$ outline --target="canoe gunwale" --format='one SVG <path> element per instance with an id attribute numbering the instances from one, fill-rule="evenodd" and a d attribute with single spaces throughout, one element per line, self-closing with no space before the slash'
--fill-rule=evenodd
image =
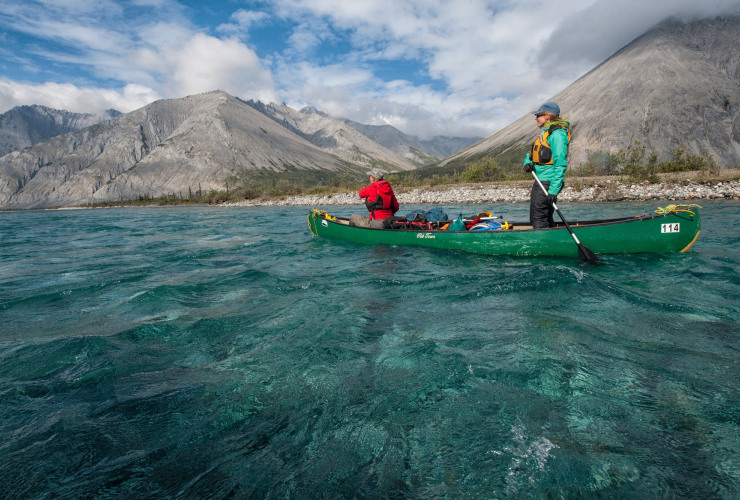
<path id="1" fill-rule="evenodd" d="M 569 222 L 571 228 L 580 228 L 605 226 L 629 223 L 649 220 L 659 218 L 663 218 L 673 215 L 683 218 L 684 212 L 669 212 L 665 214 L 647 214 L 631 217 L 627 217 L 611 219 L 577 221 Z M 419 230 L 396 230 L 398 229 L 391 230 L 383 228 L 376 228 L 353 226 L 335 221 L 338 220 L 349 221 L 349 218 L 339 217 L 335 217 L 336 220 L 329 219 L 319 216 L 325 221 L 345 227 L 352 227 L 356 229 L 385 232 L 389 231 L 398 232 L 407 232 L 411 233 L 420 232 Z M 533 228 L 521 229 L 501 230 L 500 232 L 535 232 L 558 230 L 567 230 L 566 226 L 562 222 L 558 222 L 556 227 L 535 229 Z M 432 233 L 465 234 L 471 234 L 469 230 L 453 231 L 435 229 L 422 231 Z M 517 225 L 524 226 L 529 226 L 530 222 L 509 222 L 516 228 Z M 491 233 L 500 231 L 485 231 Z"/>

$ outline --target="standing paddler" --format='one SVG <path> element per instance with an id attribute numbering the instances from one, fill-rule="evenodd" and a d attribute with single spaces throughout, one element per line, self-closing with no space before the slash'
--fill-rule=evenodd
<path id="1" fill-rule="evenodd" d="M 524 161 L 524 171 L 530 173 L 534 171 L 547 191 L 546 195 L 536 181 L 533 185 L 530 198 L 530 221 L 534 230 L 556 226 L 553 219 L 553 204 L 557 202 L 557 196 L 562 189 L 567 165 L 567 156 L 570 139 L 570 124 L 568 120 L 560 116 L 560 107 L 554 102 L 550 101 L 545 103 L 537 110 L 533 112 L 538 126 L 542 130 Z"/>

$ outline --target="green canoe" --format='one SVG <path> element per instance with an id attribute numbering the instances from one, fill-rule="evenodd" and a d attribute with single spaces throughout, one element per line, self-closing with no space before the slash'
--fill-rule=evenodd
<path id="1" fill-rule="evenodd" d="M 362 228 L 350 226 L 348 219 L 334 217 L 314 208 L 308 216 L 309 229 L 313 235 L 368 245 L 412 245 L 493 255 L 544 256 L 578 256 L 578 248 L 562 222 L 554 228 L 534 230 L 529 223 L 511 223 L 512 229 L 489 231 L 448 231 L 442 230 L 420 231 Z M 700 217 L 697 208 L 692 206 L 690 210 L 670 207 L 663 214 L 644 214 L 633 217 L 605 220 L 568 222 L 581 242 L 596 254 L 625 253 L 660 253 L 685 252 L 694 244 L 700 234 Z"/>

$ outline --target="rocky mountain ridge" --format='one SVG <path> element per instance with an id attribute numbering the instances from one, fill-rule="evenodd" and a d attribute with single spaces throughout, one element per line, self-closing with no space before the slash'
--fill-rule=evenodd
<path id="1" fill-rule="evenodd" d="M 323 148 L 332 138 L 339 143 L 346 142 L 333 136 L 340 130 L 346 135 L 348 129 L 341 124 L 347 125 L 375 143 L 405 158 L 416 166 L 428 165 L 453 154 L 483 139 L 481 138 L 472 138 L 437 136 L 426 141 L 404 133 L 390 125 L 367 125 L 344 118 L 336 118 L 312 106 L 305 106 L 297 112 L 284 104 L 266 103 L 251 100 L 246 102 L 285 127 Z M 349 132 L 354 142 L 364 145 L 364 141 L 358 141 L 353 133 Z M 309 116 L 302 117 L 296 113 Z"/>
<path id="2" fill-rule="evenodd" d="M 722 167 L 740 165 L 740 16 L 728 16 L 687 22 L 669 18 L 629 44 L 551 99 L 560 105 L 562 112 L 572 123 L 572 140 L 569 155 L 569 165 L 576 167 L 587 162 L 590 154 L 598 152 L 613 152 L 630 147 L 636 139 L 647 145 L 647 149 L 656 151 L 666 160 L 678 145 L 685 145 L 690 152 L 711 154 Z M 500 157 L 511 152 L 523 158 L 522 151 L 530 146 L 538 132 L 532 114 L 527 114 L 515 122 L 475 145 L 441 162 L 440 166 L 464 164 L 484 156 Z"/>
<path id="3" fill-rule="evenodd" d="M 0 157 L 0 208 L 33 208 L 53 206 L 72 206 L 93 202 L 135 198 L 142 195 L 155 196 L 171 193 L 187 194 L 189 190 L 222 190 L 230 180 L 262 172 L 302 171 L 348 173 L 366 171 L 367 165 L 350 163 L 319 148 L 281 126 L 238 99 L 219 91 L 178 99 L 160 100 L 135 111 L 81 130 L 61 135 L 26 149 Z"/>
<path id="4" fill-rule="evenodd" d="M 119 111 L 112 109 L 107 110 L 99 115 L 87 113 L 77 113 L 61 110 L 39 105 L 25 105 L 15 107 L 4 113 L 0 114 L 0 156 L 37 144 L 59 135 L 78 130 L 115 118 L 121 115 Z"/>
<path id="5" fill-rule="evenodd" d="M 404 157 L 399 155 L 375 142 L 346 124 L 342 121 L 331 118 L 330 116 L 311 107 L 307 107 L 300 111 L 296 111 L 284 104 L 265 104 L 259 101 L 249 100 L 245 103 L 287 129 L 318 147 L 348 162 L 359 164 L 369 167 L 376 166 L 381 166 L 388 170 L 412 170 L 417 166 Z"/>
<path id="6" fill-rule="evenodd" d="M 393 151 L 410 159 L 415 162 L 423 165 L 433 163 L 450 156 L 484 139 L 479 137 L 469 138 L 441 136 L 436 136 L 431 139 L 425 140 L 404 133 L 390 125 L 366 125 L 347 119 L 341 119 L 347 124 L 372 140 Z"/>

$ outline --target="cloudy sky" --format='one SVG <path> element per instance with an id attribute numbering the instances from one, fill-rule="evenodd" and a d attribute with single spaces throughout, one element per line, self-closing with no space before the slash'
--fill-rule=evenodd
<path id="1" fill-rule="evenodd" d="M 39 104 L 79 112 L 97 112 L 111 107 L 127 113 L 159 98 L 174 98 L 219 89 L 241 98 L 285 102 L 296 109 L 308 104 L 334 115 L 369 124 L 389 124 L 425 139 L 434 135 L 487 136 L 536 107 L 661 20 L 671 16 L 686 19 L 740 12 L 738 0 L 575 0 L 554 2 L 550 0 L 289 0 L 258 1 L 238 0 L 0 0 L 0 113 L 21 104 Z"/>

